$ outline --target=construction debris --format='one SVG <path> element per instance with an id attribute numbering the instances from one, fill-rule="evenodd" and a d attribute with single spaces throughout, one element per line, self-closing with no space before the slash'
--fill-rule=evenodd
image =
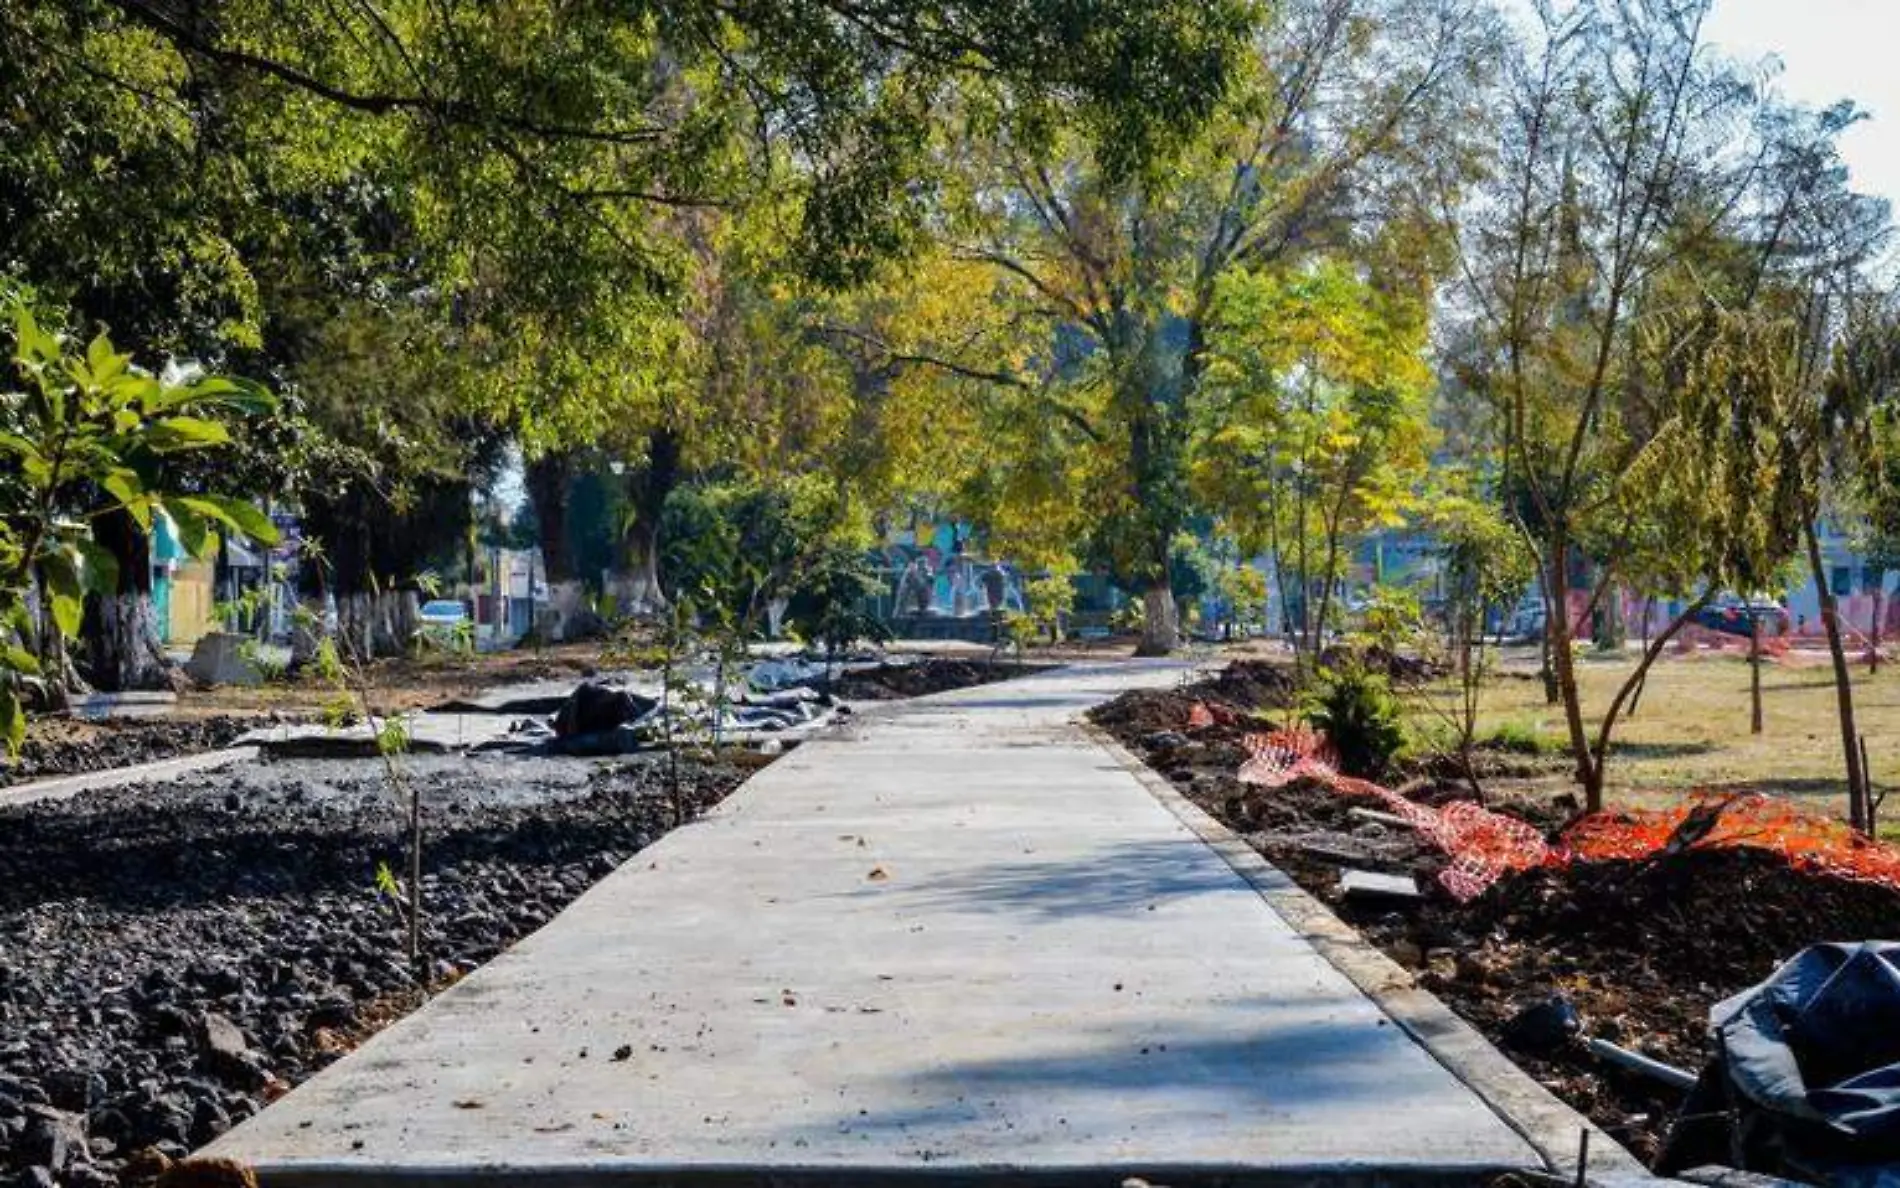
<path id="1" fill-rule="evenodd" d="M 1391 902 L 1398 901 L 1414 902 L 1423 898 L 1412 875 L 1389 875 L 1354 869 L 1341 870 L 1340 881 L 1341 894 L 1348 899 Z"/>

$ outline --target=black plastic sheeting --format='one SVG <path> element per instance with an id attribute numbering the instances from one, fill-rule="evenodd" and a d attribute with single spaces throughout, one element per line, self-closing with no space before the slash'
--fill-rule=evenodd
<path id="1" fill-rule="evenodd" d="M 1788 962 L 1766 981 L 1711 1008 L 1711 1024 L 1717 1055 L 1690 1095 L 1657 1168 L 1666 1174 L 1710 1163 L 1836 1186 L 1900 1185 L 1900 942 L 1813 945 Z"/>

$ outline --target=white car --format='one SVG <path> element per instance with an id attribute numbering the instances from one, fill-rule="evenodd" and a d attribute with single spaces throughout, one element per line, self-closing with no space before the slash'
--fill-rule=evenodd
<path id="1" fill-rule="evenodd" d="M 465 605 L 458 600 L 438 599 L 425 602 L 418 612 L 419 633 L 437 642 L 452 643 L 465 633 L 471 620 Z"/>

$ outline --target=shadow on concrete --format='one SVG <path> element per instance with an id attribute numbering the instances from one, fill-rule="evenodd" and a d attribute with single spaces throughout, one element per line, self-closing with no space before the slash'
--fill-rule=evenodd
<path id="1" fill-rule="evenodd" d="M 1139 1135 L 1147 1126 L 1163 1131 L 1239 1113 L 1259 1121 L 1274 1113 L 1323 1118 L 1336 1106 L 1362 1111 L 1369 1101 L 1398 1116 L 1446 1090 L 1437 1068 L 1421 1062 L 1418 1076 L 1394 1075 L 1393 1045 L 1410 1043 L 1391 1023 L 1369 1018 L 1356 994 L 1290 999 L 1277 995 L 1256 1012 L 1234 1004 L 1232 1029 L 1173 1031 L 1134 1019 L 1124 1028 L 1098 1036 L 1085 1048 L 1027 1050 L 1017 1055 L 937 1064 L 915 1074 L 865 1089 L 872 1102 L 915 1102 L 898 1109 L 869 1105 L 837 1120 L 840 1132 L 898 1130 L 979 1132 L 990 1125 L 1047 1126 L 1055 1137 L 1100 1140 L 1104 1146 Z M 1116 1134 L 1092 1134 L 1103 1115 L 1117 1118 Z M 1095 1116 L 1065 1119 L 1083 1130 L 1063 1133 L 1065 1107 Z M 1378 1143 L 1368 1135 L 1363 1148 L 1338 1152 L 1341 1157 L 1372 1154 Z M 1271 1023 L 1259 1022 L 1277 1012 L 1287 1016 Z M 1043 1118 L 1021 1117 L 1026 1107 Z M 1075 1032 L 1044 1033 L 1074 1039 Z"/>
<path id="2" fill-rule="evenodd" d="M 1215 893 L 1253 895 L 1251 888 L 1198 839 L 1184 835 L 1164 840 L 1121 843 L 1099 848 L 1082 860 L 1019 861 L 991 864 L 907 891 L 907 907 L 922 910 L 1020 913 L 1039 920 L 1058 920 L 1091 915 L 1140 915 L 1167 901 Z"/>

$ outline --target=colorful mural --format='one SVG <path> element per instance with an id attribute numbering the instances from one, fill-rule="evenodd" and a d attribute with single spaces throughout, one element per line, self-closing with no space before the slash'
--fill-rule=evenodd
<path id="1" fill-rule="evenodd" d="M 971 533 L 967 525 L 949 521 L 921 521 L 914 528 L 889 530 L 877 556 L 886 579 L 886 594 L 879 611 L 887 618 L 967 618 L 1004 610 L 1024 610 L 1022 575 L 1010 564 L 976 556 L 967 550 Z"/>

